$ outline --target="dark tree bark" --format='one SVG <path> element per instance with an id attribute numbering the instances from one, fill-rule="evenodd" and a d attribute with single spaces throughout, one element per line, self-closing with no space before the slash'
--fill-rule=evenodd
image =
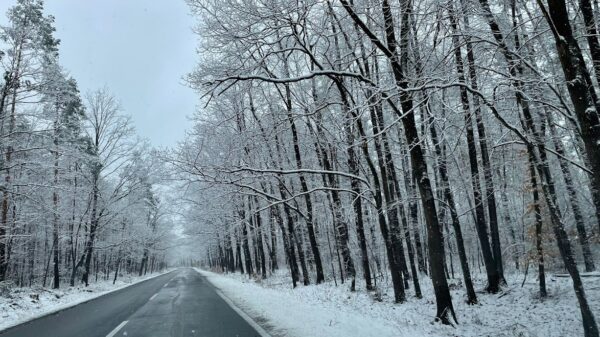
<path id="1" fill-rule="evenodd" d="M 407 191 L 408 205 L 408 218 L 410 222 L 410 227 L 414 231 L 413 235 L 415 243 L 415 247 L 419 269 L 419 271 L 427 275 L 428 273 L 428 269 L 424 255 L 425 255 L 419 231 L 420 226 L 419 219 L 418 202 L 419 198 L 416 186 L 414 174 L 404 174 L 404 184 Z M 403 167 L 410 172 L 412 172 L 409 162 L 410 158 L 405 146 L 400 146 L 400 154 L 402 158 Z M 399 130 L 398 138 L 403 139 L 400 128 Z"/>
<path id="2" fill-rule="evenodd" d="M 497 262 L 491 247 L 488 235 L 488 228 L 485 216 L 484 202 L 481 188 L 479 162 L 477 154 L 476 144 L 470 103 L 468 93 L 465 86 L 460 86 L 460 97 L 463 110 L 470 168 L 470 173 L 475 211 L 475 225 L 480 244 L 487 276 L 488 282 L 486 290 L 491 293 L 497 293 L 500 289 L 500 276 L 498 269 Z M 459 82 L 466 83 L 462 54 L 457 33 L 458 27 L 456 17 L 453 9 L 450 9 L 450 22 L 453 32 L 454 57 Z"/>
<path id="3" fill-rule="evenodd" d="M 275 213 L 278 218 L 278 222 L 280 225 L 282 233 L 283 241 L 287 259 L 291 274 L 293 287 L 295 288 L 299 279 L 299 269 L 296 257 L 295 248 L 291 236 L 285 228 L 283 220 L 280 215 L 279 211 Z M 286 222 L 294 222 L 289 211 L 285 206 L 284 209 L 284 213 L 286 216 Z"/>
<path id="4" fill-rule="evenodd" d="M 305 176 L 303 174 L 299 174 L 300 185 L 304 198 L 307 211 L 305 220 L 308 233 L 311 250 L 314 260 L 317 277 L 316 278 L 316 283 L 319 284 L 324 281 L 324 275 L 320 250 L 317 242 L 313 222 L 313 209 L 312 202 Z M 289 84 L 285 84 L 285 104 L 287 112 L 287 117 L 290 124 L 295 158 L 297 169 L 301 170 L 303 168 L 298 135 L 296 124 L 293 116 L 291 92 Z M 287 60 L 286 62 L 286 73 L 287 71 Z M 289 73 L 285 75 L 289 78 Z"/>
<path id="5" fill-rule="evenodd" d="M 99 190 L 98 186 L 99 182 L 99 168 L 94 168 L 92 183 L 92 200 L 91 209 L 90 224 L 89 235 L 85 245 L 84 256 L 85 256 L 84 265 L 84 271 L 82 277 L 82 281 L 87 287 L 89 284 L 89 278 L 91 263 L 92 256 L 94 251 L 94 246 L 98 224 L 99 218 L 98 213 L 98 206 Z"/>
<path id="6" fill-rule="evenodd" d="M 269 220 L 270 228 L 269 228 L 271 243 L 271 248 L 269 252 L 270 259 L 271 263 L 271 272 L 275 272 L 279 268 L 278 264 L 277 251 L 277 237 L 276 228 L 274 224 L 276 218 L 274 214 L 275 210 L 274 211 L 272 206 L 269 210 Z"/>
<path id="7" fill-rule="evenodd" d="M 537 178 L 537 174 L 535 171 L 534 157 L 529 153 L 529 172 L 533 197 L 533 210 L 535 217 L 535 247 L 537 255 L 538 275 L 538 279 L 540 291 L 540 297 L 544 298 L 548 296 L 548 292 L 546 289 L 546 275 L 544 261 L 544 251 L 542 231 L 543 224 L 542 215 L 542 211 L 540 205 L 540 196 Z"/>
<path id="8" fill-rule="evenodd" d="M 373 194 L 374 196 L 378 222 L 385 246 L 393 285 L 395 302 L 400 303 L 405 301 L 405 296 L 404 282 L 401 269 L 399 265 L 389 231 L 387 220 L 385 216 L 384 201 L 383 199 L 382 184 L 379 178 L 379 174 L 371 158 L 366 140 L 366 135 L 360 119 L 355 119 L 361 140 L 361 150 L 371 172 L 374 188 Z M 371 113 L 375 118 L 375 113 L 373 110 L 375 105 L 371 105 Z M 380 171 L 382 175 L 385 173 L 385 164 Z M 378 136 L 375 141 L 376 145 L 379 141 Z M 382 154 L 377 153 L 378 159 Z"/>
<path id="9" fill-rule="evenodd" d="M 144 251 L 140 264 L 140 266 L 138 270 L 138 276 L 142 276 L 144 272 L 144 270 L 147 264 L 148 258 L 148 249 L 146 248 L 145 247 Z M 219 256 L 221 267 L 223 266 L 222 259 L 223 261 L 223 254 L 220 243 L 218 246 Z"/>
<path id="10" fill-rule="evenodd" d="M 527 99 L 523 95 L 523 86 L 517 75 L 522 74 L 522 66 L 516 62 L 503 41 L 502 35 L 490 10 L 487 0 L 480 0 L 490 27 L 509 65 L 509 70 L 513 78 L 513 83 L 517 104 L 521 107 L 526 131 L 533 136 L 535 144 L 527 143 L 527 150 L 533 158 L 534 164 L 541 181 L 540 183 L 548 210 L 559 249 L 565 266 L 573 281 L 573 286 L 579 305 L 586 337 L 596 337 L 600 335 L 593 313 L 589 307 L 579 272 L 573 256 L 570 242 L 562 221 L 556 198 L 556 193 L 552 176 L 550 172 L 542 139 L 534 124 Z M 559 56 L 568 85 L 569 91 L 581 129 L 581 135 L 585 145 L 589 161 L 594 172 L 600 172 L 600 142 L 600 122 L 597 112 L 597 98 L 580 49 L 574 37 L 568 18 L 568 14 L 564 0 L 549 0 L 549 12 L 545 7 L 542 2 L 538 0 L 541 9 L 552 29 L 555 38 Z M 592 184 L 596 194 L 600 179 L 599 175 L 592 175 Z"/>
<path id="11" fill-rule="evenodd" d="M 499 279 L 501 283 L 505 283 L 503 267 L 502 251 L 501 247 L 498 224 L 498 219 L 492 168 L 488 149 L 486 132 L 481 109 L 481 105 L 477 96 L 473 94 L 472 102 L 479 140 L 479 144 L 482 161 L 485 190 L 490 229 L 491 243 L 491 247 Z M 465 36 L 467 52 L 467 64 L 469 77 L 473 90 L 479 90 L 477 71 L 475 65 L 475 57 L 471 40 L 469 36 Z M 468 16 L 464 15 L 464 23 L 468 26 Z M 463 91 L 466 88 L 461 87 Z"/>
<path id="12" fill-rule="evenodd" d="M 455 236 L 459 258 L 467 295 L 467 304 L 477 304 L 478 302 L 472 280 L 466 252 L 462 232 L 461 226 L 457 211 L 453 193 L 450 187 L 450 183 L 448 175 L 447 161 L 445 151 L 443 151 L 443 145 L 438 138 L 435 125 L 432 120 L 428 121 L 430 134 L 433 142 L 437 160 L 437 167 L 442 186 L 437 188 L 440 188 L 448 206 L 452 225 Z M 426 103 L 426 109 L 430 104 Z M 433 117 L 430 114 L 430 119 Z"/>
<path id="13" fill-rule="evenodd" d="M 242 244 L 243 254 L 244 252 L 245 269 L 250 279 L 254 275 L 254 271 L 252 261 L 248 238 L 249 234 L 247 228 L 247 223 L 245 211 L 241 208 L 238 212 L 239 221 L 239 225 L 241 228 Z"/>
<path id="14" fill-rule="evenodd" d="M 241 240 L 240 236 L 238 235 L 239 231 L 237 228 L 234 231 L 234 235 L 236 247 L 236 261 L 237 269 L 241 272 L 239 273 L 244 274 L 244 264 L 242 261 L 242 251 L 240 242 Z"/>
<path id="15" fill-rule="evenodd" d="M 285 229 L 283 221 L 279 219 L 283 239 L 287 254 L 288 262 L 291 272 L 293 287 L 295 288 L 299 279 L 299 267 L 296 258 L 297 251 L 295 247 L 296 243 L 295 239 L 294 220 L 288 205 L 284 204 L 283 209 L 288 227 L 288 230 Z M 282 175 L 278 175 L 278 187 L 281 199 L 284 200 L 289 197 L 284 183 L 284 179 Z M 281 169 L 281 165 L 282 150 L 279 138 L 276 134 L 275 139 L 277 159 L 277 166 Z M 308 275 L 305 273 L 303 280 L 306 283 Z M 280 213 L 276 212 L 275 214 L 280 217 Z"/>
<path id="16" fill-rule="evenodd" d="M 590 177 L 592 188 L 592 194 L 596 210 L 596 216 L 599 220 L 598 224 L 600 229 L 600 173 L 600 122 L 598 97 L 581 50 L 573 33 L 565 1 L 561 0 L 548 0 L 548 8 L 547 11 L 541 0 L 537 0 L 550 26 L 554 36 L 559 59 L 562 67 L 571 101 L 574 107 L 576 117 L 579 123 L 580 134 L 583 141 L 588 163 L 593 173 Z M 589 6 L 584 6 L 582 10 L 585 16 L 589 16 Z M 598 39 L 595 34 L 588 39 Z M 594 63 L 594 69 L 598 69 L 598 63 Z M 595 57 L 593 61 L 599 61 Z"/>
<path id="17" fill-rule="evenodd" d="M 293 224 L 297 223 L 295 217 L 292 221 L 292 217 L 291 212 L 288 216 L 288 229 L 291 238 L 291 242 L 296 245 L 296 252 L 299 260 L 303 278 L 303 283 L 305 286 L 310 284 L 310 278 L 308 272 L 304 250 L 301 239 L 300 239 L 295 225 Z"/>
<path id="18" fill-rule="evenodd" d="M 265 255 L 263 242 L 262 225 L 262 219 L 259 212 L 256 212 L 255 216 L 254 214 L 256 229 L 256 241 L 255 243 L 258 249 L 258 255 L 260 259 L 261 269 L 261 275 L 263 279 L 267 277 L 266 257 Z M 258 199 L 256 196 L 254 199 L 254 204 L 257 208 L 259 206 Z"/>
<path id="19" fill-rule="evenodd" d="M 9 226 L 8 221 L 10 194 L 8 189 L 11 184 L 11 173 L 10 169 L 13 150 L 12 145 L 9 143 L 5 150 L 3 163 L 5 174 L 2 197 L 2 201 L 0 221 L 0 281 L 5 281 L 9 263 L 10 247 L 6 233 Z M 7 140 L 10 141 L 15 127 L 16 121 L 15 114 L 17 90 L 20 85 L 21 73 L 22 51 L 24 42 L 22 39 L 18 44 L 15 59 L 15 67 L 5 75 L 5 84 L 2 93 L 0 115 L 3 121 L 6 116 L 4 109 L 5 102 L 9 95 L 12 95 L 10 106 L 9 127 Z"/>
<path id="20" fill-rule="evenodd" d="M 402 271 L 404 275 L 403 279 L 405 288 L 407 288 L 409 279 L 404 252 L 404 248 L 402 244 L 402 234 L 403 230 L 400 227 L 400 221 L 402 217 L 405 223 L 406 219 L 401 203 L 396 197 L 401 195 L 393 162 L 386 133 L 382 132 L 385 128 L 382 108 L 380 102 L 373 102 L 374 106 L 371 110 L 371 122 L 374 135 L 380 135 L 374 141 L 382 182 L 382 191 L 386 202 L 387 208 L 390 240 L 395 256 L 395 262 Z M 414 257 L 410 257 L 412 247 L 408 246 L 411 265 L 416 296 L 420 299 L 421 293 L 416 268 L 414 268 Z M 405 235 L 408 234 L 407 245 L 410 243 L 410 236 L 405 225 L 404 231 Z"/>
<path id="21" fill-rule="evenodd" d="M 572 175 L 568 165 L 565 159 L 565 151 L 561 141 L 556 132 L 551 112 L 546 111 L 546 117 L 548 121 L 550 131 L 550 135 L 556 151 L 559 155 L 558 161 L 565 184 L 569 201 L 573 215 L 580 245 L 582 250 L 582 255 L 584 259 L 585 268 L 588 273 L 596 270 L 593 259 L 593 255 L 591 251 L 584 220 L 582 212 L 580 208 L 576 190 L 574 184 Z"/>
<path id="22" fill-rule="evenodd" d="M 54 124 L 55 131 L 54 144 L 54 188 L 52 196 L 53 202 L 53 266 L 53 289 L 60 289 L 59 250 L 59 211 L 58 207 L 59 203 L 58 188 L 59 163 L 58 140 L 58 135 L 56 134 L 58 131 L 58 110 L 57 113 L 57 119 Z"/>
<path id="23" fill-rule="evenodd" d="M 404 70 L 397 53 L 397 46 L 391 9 L 387 0 L 382 0 L 382 10 L 384 15 L 387 46 L 380 42 L 376 35 L 364 24 L 347 0 L 340 0 L 343 6 L 353 20 L 384 54 L 390 62 L 396 83 L 400 90 L 400 98 L 402 111 L 400 115 L 404 128 L 405 136 L 410 146 L 410 150 L 412 167 L 416 177 L 428 231 L 428 244 L 431 273 L 437 307 L 436 317 L 444 324 L 450 324 L 450 314 L 456 320 L 447 281 L 444 274 L 444 256 L 443 237 L 437 215 L 434 195 L 432 190 L 425 158 L 421 145 L 416 125 L 413 109 L 413 103 L 410 94 L 406 91 L 408 84 L 404 75 Z M 400 49 L 404 51 L 407 44 L 407 36 L 408 32 L 404 31 L 401 37 Z M 404 13 L 406 11 L 407 2 L 402 1 Z"/>
<path id="24" fill-rule="evenodd" d="M 581 11 L 585 27 L 586 37 L 589 48 L 594 70 L 595 76 L 598 83 L 600 83 L 600 43 L 598 40 L 598 32 L 594 15 L 592 4 L 590 0 L 579 0 L 579 10 Z"/>
<path id="25" fill-rule="evenodd" d="M 360 182 L 356 179 L 351 179 L 351 188 L 354 193 L 352 203 L 356 220 L 356 224 L 357 236 L 359 241 L 359 245 L 361 249 L 361 259 L 366 286 L 367 291 L 372 289 L 370 270 L 368 259 L 368 255 L 364 230 L 364 225 L 362 205 L 362 192 L 360 186 Z M 348 148 L 348 164 L 350 173 L 356 176 L 360 175 L 358 167 L 358 159 L 353 147 L 354 147 L 354 140 L 353 131 L 350 125 L 347 125 L 346 128 Z M 351 288 L 354 292 L 354 283 Z M 348 119 L 347 124 L 351 123 Z"/>

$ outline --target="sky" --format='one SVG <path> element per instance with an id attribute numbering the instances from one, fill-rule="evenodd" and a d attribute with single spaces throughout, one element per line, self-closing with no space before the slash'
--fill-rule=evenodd
<path id="1" fill-rule="evenodd" d="M 55 17 L 56 37 L 61 40 L 60 49 L 61 64 L 78 82 L 82 93 L 106 86 L 121 103 L 123 110 L 132 116 L 138 134 L 156 147 L 171 146 L 183 139 L 185 130 L 192 126 L 187 117 L 192 115 L 196 107 L 197 95 L 183 83 L 182 77 L 193 70 L 196 63 L 196 38 L 192 31 L 194 20 L 189 14 L 184 0 L 45 0 L 45 12 Z M 6 24 L 6 12 L 17 0 L 0 0 L 0 24 Z"/>

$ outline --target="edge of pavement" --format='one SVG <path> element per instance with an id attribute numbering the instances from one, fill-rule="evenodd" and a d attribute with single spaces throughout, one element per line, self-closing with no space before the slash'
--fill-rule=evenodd
<path id="1" fill-rule="evenodd" d="M 261 337 L 276 337 L 270 333 L 258 323 L 251 316 L 238 306 L 226 295 L 214 284 L 209 279 L 208 275 L 204 274 L 204 270 L 197 268 L 192 268 L 197 272 L 208 281 L 208 282 L 219 296 L 238 314 L 253 328 L 258 332 Z"/>
<path id="2" fill-rule="evenodd" d="M 24 324 L 28 324 L 39 319 L 41 319 L 75 307 L 92 301 L 104 296 L 109 295 L 127 288 L 156 278 L 176 271 L 179 268 L 174 268 L 151 276 L 147 278 L 136 280 L 128 284 L 125 284 L 109 290 L 95 294 L 92 297 L 80 300 L 76 300 L 72 302 L 66 303 L 46 312 L 43 312 L 33 316 L 17 320 L 4 327 L 0 328 L 0 335 L 12 329 Z"/>

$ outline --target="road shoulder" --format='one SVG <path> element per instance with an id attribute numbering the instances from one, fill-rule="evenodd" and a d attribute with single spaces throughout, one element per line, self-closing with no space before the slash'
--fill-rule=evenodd
<path id="1" fill-rule="evenodd" d="M 49 316 L 113 293 L 155 278 L 170 273 L 176 269 L 171 269 L 166 271 L 158 273 L 150 274 L 140 277 L 131 277 L 119 279 L 114 286 L 111 280 L 94 283 L 87 287 L 82 286 L 68 287 L 63 289 L 53 290 L 39 287 L 33 288 L 16 288 L 7 295 L 0 297 L 0 333 L 4 332 L 19 325 L 25 324 L 44 317 Z"/>
<path id="2" fill-rule="evenodd" d="M 272 337 L 285 336 L 279 333 L 269 322 L 266 318 L 260 316 L 243 309 L 239 306 L 220 289 L 216 284 L 211 281 L 210 274 L 198 268 L 194 268 L 199 274 L 205 278 L 219 296 L 241 317 L 253 328 L 259 333 L 261 337 Z"/>

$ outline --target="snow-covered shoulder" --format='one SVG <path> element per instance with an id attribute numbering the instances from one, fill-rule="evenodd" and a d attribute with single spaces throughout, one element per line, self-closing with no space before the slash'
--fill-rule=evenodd
<path id="1" fill-rule="evenodd" d="M 140 277 L 128 275 L 125 275 L 113 284 L 112 280 L 99 280 L 98 282 L 92 283 L 87 287 L 80 285 L 55 290 L 41 287 L 34 287 L 12 288 L 7 290 L 0 298 L 0 332 L 9 328 L 77 305 L 155 277 L 165 274 L 172 271 L 171 269 L 158 273 L 148 274 Z"/>
<path id="2" fill-rule="evenodd" d="M 509 279 L 509 285 L 499 294 L 478 293 L 480 305 L 467 305 L 463 299 L 463 290 L 459 288 L 452 291 L 459 322 L 455 328 L 434 323 L 435 303 L 430 290 L 424 291 L 426 295 L 421 301 L 411 297 L 404 304 L 393 304 L 390 296 L 383 294 L 382 302 L 374 300 L 373 295 L 365 291 L 349 292 L 348 287 L 327 282 L 320 285 L 300 286 L 294 290 L 289 283 L 289 274 L 279 272 L 262 281 L 248 279 L 247 275 L 233 274 L 222 274 L 196 269 L 233 302 L 265 327 L 274 336 L 307 337 L 334 337 L 341 336 L 382 337 L 387 336 L 404 337 L 439 336 L 443 337 L 460 336 L 539 337 L 579 336 L 584 335 L 570 279 L 556 275 L 548 275 L 550 296 L 542 302 L 536 294 L 536 280 L 527 281 L 521 288 L 522 279 Z M 585 277 L 587 296 L 595 313 L 600 315 L 600 277 Z M 477 288 L 483 289 L 483 280 L 477 280 Z M 431 282 L 422 282 L 427 289 Z"/>
<path id="3" fill-rule="evenodd" d="M 349 336 L 378 337 L 430 336 L 407 318 L 401 321 L 393 320 L 381 310 L 383 306 L 373 305 L 372 301 L 366 293 L 350 294 L 345 287 L 337 287 L 327 284 L 316 286 L 310 286 L 293 289 L 287 286 L 285 275 L 275 275 L 269 280 L 269 284 L 259 284 L 242 275 L 236 274 L 223 275 L 203 270 L 196 269 L 227 296 L 237 305 L 258 321 L 263 321 L 273 336 L 316 337 L 345 337 Z M 359 306 L 364 309 L 358 311 Z"/>

